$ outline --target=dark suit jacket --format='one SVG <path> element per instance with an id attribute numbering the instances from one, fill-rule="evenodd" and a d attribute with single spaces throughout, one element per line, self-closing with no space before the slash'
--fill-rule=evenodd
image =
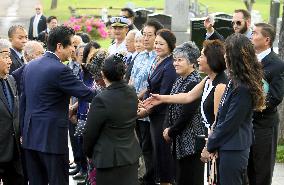
<path id="1" fill-rule="evenodd" d="M 47 45 L 47 41 L 48 33 L 46 28 L 45 30 L 39 33 L 37 39 L 39 41 L 43 43 L 44 43 L 45 48 Z"/>
<path id="2" fill-rule="evenodd" d="M 14 160 L 15 154 L 16 152 L 19 156 L 19 148 L 20 144 L 19 139 L 20 139 L 19 132 L 19 124 L 18 97 L 17 93 L 16 84 L 12 76 L 8 76 L 8 83 L 10 87 L 12 93 L 14 97 L 13 99 L 14 103 L 13 108 L 13 112 L 10 112 L 9 108 L 8 107 L 8 102 L 5 96 L 2 88 L 2 84 L 0 82 L 0 163 L 5 162 L 9 162 L 13 160 Z M 17 151 L 14 150 L 16 149 Z"/>
<path id="3" fill-rule="evenodd" d="M 172 87 L 172 86 L 175 81 L 177 77 L 177 75 L 173 65 L 173 59 L 172 55 L 163 60 L 164 61 L 159 64 L 151 75 L 148 79 L 148 89 L 146 94 L 145 95 L 146 98 L 150 96 L 150 93 L 165 95 L 166 95 L 170 94 Z M 167 109 L 167 105 L 166 104 L 162 104 L 152 108 L 151 116 L 153 114 L 165 114 Z"/>
<path id="4" fill-rule="evenodd" d="M 84 136 L 84 151 L 89 158 L 93 158 L 96 168 L 108 168 L 133 164 L 138 161 L 141 151 L 134 132 L 137 116 L 137 109 L 138 103 L 137 96 L 134 89 L 127 85 L 123 80 L 119 82 L 114 82 L 93 99 L 90 110 L 88 114 L 86 132 Z"/>
<path id="5" fill-rule="evenodd" d="M 68 108 L 70 97 L 71 96 L 77 97 L 90 102 L 95 94 L 94 92 L 84 85 L 82 81 L 78 80 L 69 67 L 64 65 L 54 53 L 46 52 L 43 56 L 28 63 L 23 70 L 23 90 L 22 95 L 24 107 L 26 108 L 24 116 L 23 133 L 22 132 L 23 140 L 23 148 L 43 152 L 57 154 L 64 154 L 68 153 L 68 134 L 67 136 L 68 128 Z"/>
<path id="6" fill-rule="evenodd" d="M 45 30 L 47 27 L 46 21 L 46 17 L 43 15 L 42 15 L 38 23 L 38 28 L 37 26 L 38 32 L 38 34 Z M 35 17 L 35 15 L 31 17 L 30 20 L 29 28 L 28 37 L 31 41 L 32 40 L 34 39 L 33 34 L 33 24 Z"/>
<path id="7" fill-rule="evenodd" d="M 21 60 L 14 50 L 10 48 L 10 57 L 12 61 L 11 67 L 10 68 L 10 72 L 9 72 L 10 74 L 17 69 L 24 65 L 23 61 Z"/>
<path id="8" fill-rule="evenodd" d="M 219 33 L 215 30 L 214 31 L 214 32 L 211 36 L 206 39 L 209 40 L 215 40 L 219 39 L 220 41 L 224 41 L 224 37 Z M 205 36 L 206 38 L 206 35 Z"/>
<path id="9" fill-rule="evenodd" d="M 240 84 L 236 89 L 232 84 L 228 90 L 226 89 L 224 94 L 228 93 L 227 94 L 224 103 L 220 102 L 216 123 L 216 127 L 212 134 L 208 139 L 207 148 L 209 152 L 213 152 L 217 150 L 243 150 L 247 149 L 251 146 L 253 138 L 252 120 L 253 108 L 252 97 L 248 88 L 244 84 Z"/>
<path id="10" fill-rule="evenodd" d="M 254 115 L 254 123 L 253 121 L 254 127 L 266 128 L 271 127 L 272 127 L 276 124 L 275 121 L 271 121 L 271 120 L 275 120 L 275 116 L 279 116 L 277 114 L 277 107 L 281 102 L 283 98 L 284 94 L 284 62 L 278 57 L 276 53 L 272 51 L 272 52 L 262 59 L 261 63 L 263 67 L 265 79 L 268 82 L 269 86 L 269 90 L 266 97 L 266 104 L 267 108 L 264 111 L 260 112 L 256 112 Z"/>

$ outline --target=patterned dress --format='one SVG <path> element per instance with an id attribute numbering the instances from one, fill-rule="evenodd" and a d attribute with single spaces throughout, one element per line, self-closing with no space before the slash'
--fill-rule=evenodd
<path id="1" fill-rule="evenodd" d="M 168 123 L 170 128 L 169 135 L 174 141 L 173 146 L 174 144 L 175 153 L 178 160 L 186 156 L 194 154 L 195 139 L 196 135 L 204 135 L 204 126 L 201 121 L 200 108 L 200 98 L 194 102 L 188 105 L 176 104 L 172 104 L 169 106 Z M 172 88 L 171 94 L 185 93 L 189 91 L 196 85 L 201 81 L 201 77 L 197 71 L 194 71 L 185 78 L 179 77 L 174 84 Z M 185 107 L 188 106 L 188 108 Z"/>

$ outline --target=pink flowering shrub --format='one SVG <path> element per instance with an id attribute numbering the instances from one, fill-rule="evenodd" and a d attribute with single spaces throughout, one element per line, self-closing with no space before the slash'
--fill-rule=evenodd
<path id="1" fill-rule="evenodd" d="M 66 26 L 72 27 L 75 31 L 76 32 L 85 32 L 89 34 L 93 39 L 105 38 L 108 36 L 107 33 L 106 28 L 104 23 L 98 19 L 94 19 L 94 17 L 90 17 L 85 16 L 78 18 L 72 17 L 67 21 L 63 24 Z"/>

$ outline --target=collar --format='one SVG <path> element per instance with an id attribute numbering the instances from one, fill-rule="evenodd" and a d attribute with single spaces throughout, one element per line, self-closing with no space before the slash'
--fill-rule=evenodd
<path id="1" fill-rule="evenodd" d="M 269 54 L 270 54 L 271 50 L 271 48 L 269 48 L 265 50 L 258 54 L 257 53 L 257 58 L 260 63 L 263 59 L 264 58 Z"/>
<path id="2" fill-rule="evenodd" d="M 111 82 L 111 84 L 107 87 L 105 88 L 108 89 L 113 89 L 120 88 L 126 85 L 126 82 L 124 80 L 120 80 L 120 81 Z"/>
<path id="3" fill-rule="evenodd" d="M 214 31 L 210 33 L 206 32 L 206 39 L 207 39 L 214 34 L 215 30 L 212 30 Z"/>
<path id="4" fill-rule="evenodd" d="M 155 57 L 156 57 L 156 52 L 153 50 L 149 52 L 146 50 L 140 53 L 144 54 L 148 54 L 150 58 Z"/>
<path id="5" fill-rule="evenodd" d="M 43 14 L 42 13 L 40 14 L 36 14 L 36 17 L 40 18 Z"/>
<path id="6" fill-rule="evenodd" d="M 71 60 L 70 63 L 73 64 L 74 64 L 78 67 L 81 65 L 76 61 Z"/>
<path id="7" fill-rule="evenodd" d="M 248 29 L 244 34 L 247 38 L 252 39 L 252 30 L 253 29 L 249 28 Z"/>
<path id="8" fill-rule="evenodd" d="M 23 54 L 20 52 L 13 48 L 11 48 L 17 55 L 20 59 L 23 57 Z"/>
<path id="9" fill-rule="evenodd" d="M 60 58 L 53 52 L 49 51 L 46 51 L 46 54 L 50 54 L 55 55 L 57 59 L 61 62 Z"/>

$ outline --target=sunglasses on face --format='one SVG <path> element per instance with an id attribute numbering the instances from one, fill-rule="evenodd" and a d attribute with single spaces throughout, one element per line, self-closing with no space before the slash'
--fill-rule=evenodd
<path id="1" fill-rule="evenodd" d="M 236 23 L 237 26 L 241 26 L 242 22 L 240 21 L 232 21 L 231 23 L 233 27 Z"/>

